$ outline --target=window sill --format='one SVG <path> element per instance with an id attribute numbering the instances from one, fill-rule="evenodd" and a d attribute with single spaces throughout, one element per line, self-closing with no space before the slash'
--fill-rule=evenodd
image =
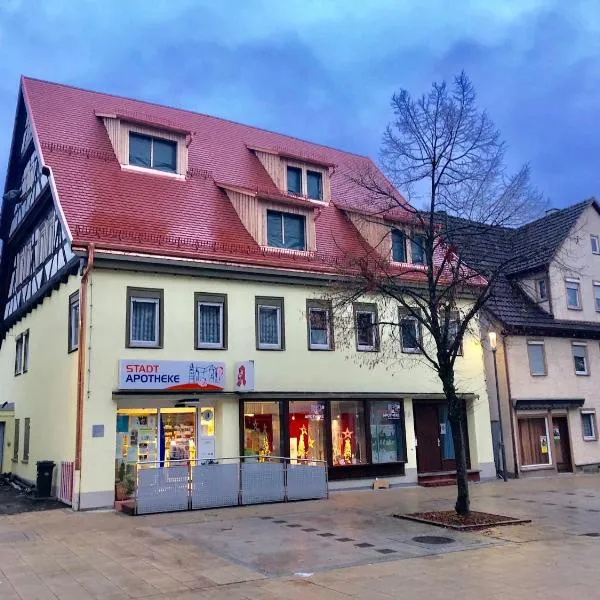
<path id="1" fill-rule="evenodd" d="M 575 374 L 576 376 L 585 377 L 590 375 L 590 373 L 588 372 L 575 372 Z"/>
<path id="2" fill-rule="evenodd" d="M 574 307 L 566 305 L 568 310 L 577 311 L 581 311 L 584 309 L 581 307 Z"/>
<path id="3" fill-rule="evenodd" d="M 420 350 L 416 349 L 412 350 L 413 349 L 402 349 L 401 351 L 403 354 L 420 355 L 422 354 Z"/>
<path id="4" fill-rule="evenodd" d="M 78 349 L 78 347 L 73 347 L 75 348 L 69 348 L 68 350 L 68 354 L 71 354 L 77 351 Z"/>
<path id="5" fill-rule="evenodd" d="M 259 351 L 265 351 L 270 352 L 268 351 L 274 352 L 283 351 L 286 349 L 284 348 L 279 348 L 281 347 L 275 348 L 261 347 L 257 347 L 256 350 Z"/>
<path id="6" fill-rule="evenodd" d="M 19 462 L 18 459 L 12 458 L 11 457 L 11 461 L 13 464 L 17 464 Z"/>
<path id="7" fill-rule="evenodd" d="M 304 250 L 296 249 L 283 248 L 272 246 L 266 245 L 262 245 L 261 250 L 275 254 L 286 254 L 306 256 L 309 257 L 311 253 L 305 249 Z"/>
<path id="8" fill-rule="evenodd" d="M 135 165 L 121 164 L 121 170 L 124 171 L 143 174 L 154 175 L 162 177 L 165 177 L 181 181 L 185 181 L 185 176 L 178 173 L 174 173 L 162 171 L 155 169 L 151 168 L 134 166 Z"/>
<path id="9" fill-rule="evenodd" d="M 531 377 L 539 378 L 542 377 L 547 377 L 547 373 L 538 374 L 530 373 Z"/>
<path id="10" fill-rule="evenodd" d="M 148 345 L 136 343 L 131 343 L 131 342 L 127 344 L 126 343 L 126 348 L 137 349 L 150 349 L 148 350 L 162 349 L 163 345 L 162 344 L 156 345 Z"/>
<path id="11" fill-rule="evenodd" d="M 370 353 L 376 352 L 374 353 L 379 352 L 379 348 L 375 347 L 358 347 L 356 348 L 357 352 L 372 352 Z"/>
<path id="12" fill-rule="evenodd" d="M 201 345 L 197 345 L 196 347 L 195 345 L 195 350 L 211 350 L 220 351 L 227 350 L 227 346 L 211 346 L 205 345 L 207 346 Z"/>
<path id="13" fill-rule="evenodd" d="M 29 465 L 29 460 L 27 459 L 28 460 L 23 459 L 25 460 L 21 460 L 21 464 L 27 465 L 28 463 Z"/>
<path id="14" fill-rule="evenodd" d="M 585 442 L 593 442 L 598 441 L 598 438 L 596 437 L 585 437 L 584 435 L 583 440 Z"/>
<path id="15" fill-rule="evenodd" d="M 309 351 L 324 352 L 329 352 L 334 350 L 334 348 L 328 347 L 313 347 L 309 346 L 308 349 Z"/>

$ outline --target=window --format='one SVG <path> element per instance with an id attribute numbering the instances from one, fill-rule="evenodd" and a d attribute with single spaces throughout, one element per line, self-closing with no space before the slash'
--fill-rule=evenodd
<path id="1" fill-rule="evenodd" d="M 400 327 L 400 339 L 402 352 L 407 353 L 420 353 L 420 348 L 422 344 L 421 326 L 417 318 L 406 311 L 407 310 L 400 309 L 399 317 Z"/>
<path id="2" fill-rule="evenodd" d="M 597 312 L 600 312 L 600 282 L 594 282 L 593 286 L 594 292 L 595 308 Z"/>
<path id="3" fill-rule="evenodd" d="M 568 279 L 566 282 L 567 308 L 572 309 L 581 309 L 580 287 L 580 283 L 576 280 L 572 280 Z"/>
<path id="4" fill-rule="evenodd" d="M 572 343 L 572 353 L 574 362 L 575 372 L 576 375 L 588 375 L 589 373 L 588 367 L 587 350 L 587 345 L 578 343 Z"/>
<path id="5" fill-rule="evenodd" d="M 307 192 L 308 198 L 316 200 L 323 200 L 323 195 L 322 174 L 319 172 L 307 170 Z"/>
<path id="6" fill-rule="evenodd" d="M 391 234 L 392 236 L 392 260 L 398 262 L 406 262 L 406 241 L 405 236 L 403 232 L 399 230 L 392 230 Z"/>
<path id="7" fill-rule="evenodd" d="M 130 132 L 129 137 L 129 164 L 135 166 L 145 167 L 167 172 L 176 172 L 176 166 L 177 144 L 176 142 Z"/>
<path id="8" fill-rule="evenodd" d="M 600 236 L 596 235 L 591 235 L 591 243 L 592 253 L 595 254 L 600 254 Z"/>
<path id="9" fill-rule="evenodd" d="M 302 168 L 287 166 L 287 189 L 288 193 L 300 195 L 302 194 Z"/>
<path id="10" fill-rule="evenodd" d="M 28 371 L 29 365 L 29 329 L 23 333 L 23 351 L 22 368 L 22 372 L 25 373 Z"/>
<path id="11" fill-rule="evenodd" d="M 368 463 L 367 455 L 364 405 L 363 401 L 330 401 L 331 419 L 332 461 L 334 466 L 364 464 Z"/>
<path id="12" fill-rule="evenodd" d="M 356 340 L 356 347 L 358 351 L 379 351 L 379 336 L 377 310 L 376 305 L 372 304 L 355 304 L 354 309 Z"/>
<path id="13" fill-rule="evenodd" d="M 402 407 L 401 402 L 373 401 L 370 405 L 370 426 L 372 463 L 377 464 L 382 463 L 405 462 L 404 447 L 404 433 Z"/>
<path id="14" fill-rule="evenodd" d="M 325 406 L 323 402 L 312 400 L 304 401 L 290 401 L 288 425 L 289 432 L 290 456 L 294 465 L 294 459 L 309 461 L 325 461 L 327 456 L 325 449 Z"/>
<path id="15" fill-rule="evenodd" d="M 596 425 L 595 415 L 595 411 L 591 410 L 582 410 L 581 413 L 582 429 L 583 437 L 584 441 L 593 441 L 597 440 Z"/>
<path id="16" fill-rule="evenodd" d="M 450 348 L 454 342 L 458 334 L 460 326 L 460 316 L 456 313 L 452 313 L 450 316 L 450 320 L 448 324 L 448 347 Z M 463 356 L 463 345 L 461 340 L 457 353 L 457 355 Z"/>
<path id="17" fill-rule="evenodd" d="M 29 459 L 30 434 L 30 418 L 24 418 L 24 430 L 23 449 L 23 453 L 22 462 L 27 463 Z"/>
<path id="18" fill-rule="evenodd" d="M 281 350 L 285 349 L 284 336 L 284 331 L 283 298 L 274 298 L 256 297 L 256 347 L 260 350 Z"/>
<path id="19" fill-rule="evenodd" d="M 412 264 L 425 264 L 425 236 L 421 235 L 414 235 L 411 240 L 411 244 Z"/>
<path id="20" fill-rule="evenodd" d="M 80 315 L 79 292 L 76 292 L 69 297 L 69 310 L 68 333 L 68 353 L 77 350 L 79 341 L 79 319 Z"/>
<path id="21" fill-rule="evenodd" d="M 333 350 L 332 317 L 331 303 L 326 301 L 307 300 L 307 307 L 308 343 L 309 350 Z"/>
<path id="22" fill-rule="evenodd" d="M 14 429 L 13 450 L 13 454 L 12 461 L 17 463 L 18 459 L 19 449 L 20 425 L 20 419 L 14 419 Z"/>
<path id="23" fill-rule="evenodd" d="M 14 375 L 20 375 L 23 371 L 23 334 L 19 334 L 16 338 L 15 342 L 15 364 Z"/>
<path id="24" fill-rule="evenodd" d="M 260 459 L 270 456 L 282 456 L 281 441 L 280 402 L 253 402 L 243 401 L 244 435 L 244 456 Z"/>
<path id="25" fill-rule="evenodd" d="M 127 347 L 162 347 L 163 339 L 163 313 L 164 309 L 163 290 L 153 290 L 137 288 L 127 288 Z"/>
<path id="26" fill-rule="evenodd" d="M 195 349 L 227 349 L 227 296 L 220 294 L 196 293 L 195 298 L 196 309 L 195 316 Z"/>
<path id="27" fill-rule="evenodd" d="M 537 297 L 539 301 L 547 301 L 548 297 L 547 281 L 545 279 L 541 279 L 536 281 Z"/>
<path id="28" fill-rule="evenodd" d="M 543 341 L 528 341 L 527 345 L 530 373 L 533 376 L 547 376 L 545 354 L 545 347 Z"/>
<path id="29" fill-rule="evenodd" d="M 269 246 L 280 248 L 284 248 L 298 250 L 305 250 L 305 216 L 268 210 L 267 213 L 267 242 Z"/>

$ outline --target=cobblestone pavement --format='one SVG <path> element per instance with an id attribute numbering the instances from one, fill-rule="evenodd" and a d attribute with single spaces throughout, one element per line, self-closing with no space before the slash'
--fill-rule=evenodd
<path id="1" fill-rule="evenodd" d="M 531 524 L 497 528 L 478 533 L 454 532 L 392 518 L 391 514 L 452 507 L 454 488 L 418 488 L 334 493 L 329 500 L 137 517 L 129 517 L 108 512 L 74 513 L 67 509 L 0 516 L 0 599 L 119 599 L 138 598 L 167 599 L 306 599 L 367 598 L 371 600 L 390 598 L 508 598 L 599 598 L 600 590 L 600 476 L 559 476 L 544 478 L 472 485 L 472 506 L 477 510 L 533 519 Z M 446 537 L 442 545 L 418 538 L 425 536 Z"/>

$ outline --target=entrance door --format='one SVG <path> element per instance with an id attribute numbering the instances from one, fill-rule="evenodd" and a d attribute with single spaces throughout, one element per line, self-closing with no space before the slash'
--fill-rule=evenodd
<path id="1" fill-rule="evenodd" d="M 428 403 L 414 402 L 414 409 L 415 433 L 417 441 L 417 469 L 419 473 L 426 473 L 442 471 L 442 457 L 440 445 L 439 428 L 439 414 L 438 405 L 433 403 Z"/>
<path id="2" fill-rule="evenodd" d="M 555 455 L 556 464 L 558 472 L 570 472 L 572 469 L 568 426 L 566 417 L 552 417 Z"/>

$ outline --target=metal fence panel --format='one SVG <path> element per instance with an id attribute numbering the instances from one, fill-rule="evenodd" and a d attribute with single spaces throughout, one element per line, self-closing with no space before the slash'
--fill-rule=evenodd
<path id="1" fill-rule="evenodd" d="M 276 462 L 251 463 L 245 462 L 241 464 L 241 504 L 253 504 L 267 502 L 277 502 L 284 501 L 285 497 L 284 470 L 284 463 Z"/>
<path id="2" fill-rule="evenodd" d="M 327 490 L 328 492 L 326 467 L 321 465 L 293 464 L 287 465 L 287 500 L 316 499 L 327 498 Z"/>
<path id="3" fill-rule="evenodd" d="M 189 472 L 188 465 L 156 468 L 143 468 L 138 470 L 138 480 L 136 500 L 137 514 L 143 514 L 183 510 L 189 509 Z"/>
<path id="4" fill-rule="evenodd" d="M 239 464 L 210 464 L 208 465 L 199 465 L 192 468 L 192 509 L 239 505 Z"/>

